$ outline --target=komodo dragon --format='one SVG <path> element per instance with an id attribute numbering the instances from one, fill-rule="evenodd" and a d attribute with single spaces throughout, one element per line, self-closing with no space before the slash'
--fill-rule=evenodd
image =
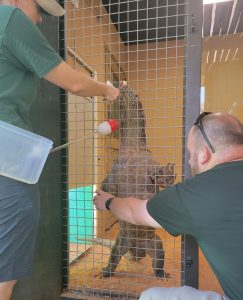
<path id="1" fill-rule="evenodd" d="M 142 200 L 147 199 L 157 192 L 166 185 L 172 185 L 176 178 L 174 164 L 168 164 L 165 166 L 158 166 L 158 164 L 152 157 L 146 146 L 146 135 L 145 131 L 146 121 L 144 112 L 138 96 L 134 95 L 125 82 L 121 82 L 119 105 L 120 121 L 120 147 L 118 157 L 114 164 L 110 173 L 104 180 L 101 185 L 101 189 L 111 193 L 118 197 L 125 197 L 132 196 Z M 168 276 L 164 270 L 164 253 L 162 240 L 156 233 L 154 228 L 147 226 L 138 226 L 119 220 L 120 228 L 114 244 L 111 251 L 109 261 L 107 265 L 100 274 L 100 277 L 109 277 L 113 275 L 114 271 L 118 265 L 122 256 L 128 253 L 132 260 L 138 260 L 146 256 L 146 254 L 150 255 L 153 260 L 153 267 L 155 276 L 163 278 Z"/>

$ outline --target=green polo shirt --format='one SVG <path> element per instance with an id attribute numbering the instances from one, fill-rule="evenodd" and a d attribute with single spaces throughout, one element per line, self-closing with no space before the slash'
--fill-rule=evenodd
<path id="1" fill-rule="evenodd" d="M 50 45 L 39 29 L 22 11 L 15 7 L 0 5 L 0 120 L 1 120 L 31 131 L 31 126 L 29 117 L 29 113 L 32 103 L 36 100 L 38 91 L 38 79 L 43 77 L 54 68 L 61 63 L 62 59 Z"/>
<path id="2" fill-rule="evenodd" d="M 167 188 L 160 192 L 148 201 L 147 205 L 147 209 L 150 215 L 164 228 L 174 236 L 185 233 L 194 236 L 212 268 L 227 296 L 233 300 L 243 300 L 243 278 L 242 274 L 243 270 L 243 161 L 237 161 L 218 165 L 212 169 L 197 175 L 193 178 L 185 181 L 172 187 Z"/>

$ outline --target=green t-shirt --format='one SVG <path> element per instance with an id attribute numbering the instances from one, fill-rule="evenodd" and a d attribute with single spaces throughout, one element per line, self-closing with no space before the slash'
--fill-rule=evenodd
<path id="1" fill-rule="evenodd" d="M 185 233 L 195 237 L 204 254 L 212 268 L 227 296 L 233 300 L 243 300 L 243 195 L 243 161 L 237 161 L 218 165 L 212 169 L 197 175 L 193 178 L 185 181 L 172 187 L 167 188 L 155 195 L 147 204 L 147 209 L 150 215 L 164 228 L 170 233 L 175 236 Z"/>
<path id="2" fill-rule="evenodd" d="M 37 97 L 38 89 L 38 78 L 42 78 L 62 61 L 61 57 L 53 49 L 42 34 L 37 26 L 17 8 L 12 6 L 6 6 L 0 5 L 0 120 L 7 122 L 25 129 L 30 130 L 31 126 L 29 116 L 30 107 Z"/>

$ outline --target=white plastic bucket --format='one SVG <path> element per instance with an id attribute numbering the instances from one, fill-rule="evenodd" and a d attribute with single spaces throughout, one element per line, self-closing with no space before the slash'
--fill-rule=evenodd
<path id="1" fill-rule="evenodd" d="M 0 175 L 1 175 L 17 180 L 30 184 L 35 184 L 39 178 L 53 143 L 52 141 L 42 136 L 33 133 L 18 127 L 12 125 L 2 121 L 0 121 Z"/>

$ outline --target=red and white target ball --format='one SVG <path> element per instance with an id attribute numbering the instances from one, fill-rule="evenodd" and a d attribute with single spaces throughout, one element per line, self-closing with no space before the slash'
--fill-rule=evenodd
<path id="1" fill-rule="evenodd" d="M 111 134 L 111 133 L 116 131 L 118 127 L 118 123 L 117 120 L 112 119 L 108 119 L 110 120 L 105 121 L 100 124 L 99 125 L 97 129 L 97 130 L 100 134 L 107 135 Z"/>

